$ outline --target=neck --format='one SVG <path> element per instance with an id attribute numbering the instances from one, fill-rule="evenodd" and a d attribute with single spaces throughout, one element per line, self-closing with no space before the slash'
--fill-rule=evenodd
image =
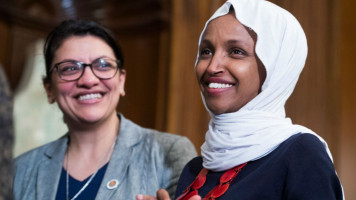
<path id="1" fill-rule="evenodd" d="M 75 156 L 77 155 L 82 157 L 95 158 L 100 158 L 108 152 L 115 140 L 119 129 L 119 119 L 116 115 L 111 117 L 103 123 L 92 125 L 94 124 L 88 124 L 87 128 L 82 128 L 86 126 L 69 126 L 69 143 L 70 151 L 71 155 Z"/>
<path id="2" fill-rule="evenodd" d="M 69 154 L 69 159 L 65 160 L 64 167 L 70 166 L 68 172 L 72 176 L 78 180 L 82 181 L 90 175 L 94 173 L 101 167 L 110 160 L 110 157 L 113 150 L 113 145 L 116 139 L 119 128 L 119 119 L 116 115 L 106 123 L 94 128 L 90 129 L 70 129 L 69 134 L 69 138 L 68 151 L 66 157 L 66 159 Z M 65 162 L 69 162 L 69 165 Z"/>

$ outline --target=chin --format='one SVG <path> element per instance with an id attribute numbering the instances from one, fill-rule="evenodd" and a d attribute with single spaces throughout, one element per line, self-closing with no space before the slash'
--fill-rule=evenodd
<path id="1" fill-rule="evenodd" d="M 225 113 L 225 110 L 221 108 L 213 106 L 207 106 L 210 111 L 211 112 L 215 115 L 217 115 Z"/>
<path id="2" fill-rule="evenodd" d="M 227 113 L 231 113 L 236 112 L 242 107 L 236 108 L 229 108 L 222 106 L 223 107 L 215 106 L 208 106 L 210 105 L 207 106 L 212 113 L 216 115 Z"/>
<path id="3" fill-rule="evenodd" d="M 102 120 L 104 117 L 105 119 L 105 114 L 103 114 L 99 112 L 84 112 L 80 113 L 81 114 L 75 116 L 75 118 L 77 118 L 79 122 L 87 124 L 92 124 Z"/>

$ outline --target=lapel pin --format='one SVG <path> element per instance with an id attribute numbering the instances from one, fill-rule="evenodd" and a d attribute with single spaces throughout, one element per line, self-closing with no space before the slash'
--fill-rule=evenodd
<path id="1" fill-rule="evenodd" d="M 114 179 L 110 180 L 107 184 L 107 188 L 109 189 L 113 189 L 117 188 L 117 187 L 119 183 L 120 182 L 116 179 Z"/>

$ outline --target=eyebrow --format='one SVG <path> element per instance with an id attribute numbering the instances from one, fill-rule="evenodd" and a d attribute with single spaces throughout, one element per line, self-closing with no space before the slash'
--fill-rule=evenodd
<path id="1" fill-rule="evenodd" d="M 60 62 L 57 63 L 70 62 L 82 62 L 82 63 L 84 62 L 73 59 L 65 59 Z M 99 59 L 106 58 L 113 59 L 107 56 L 103 55 L 104 56 L 100 56 L 96 58 L 91 62 L 93 62 Z"/>
<path id="2" fill-rule="evenodd" d="M 241 46 L 243 47 L 247 47 L 248 45 L 245 41 L 241 40 L 229 40 L 225 42 L 224 43 L 225 46 L 236 45 L 236 44 Z"/>
<path id="3" fill-rule="evenodd" d="M 211 41 L 206 39 L 205 39 L 201 40 L 199 47 L 200 46 L 203 44 L 206 45 L 212 45 Z"/>
<path id="4" fill-rule="evenodd" d="M 227 47 L 229 47 L 233 45 L 239 45 L 237 46 L 246 50 L 249 49 L 248 45 L 245 41 L 241 40 L 240 40 L 230 39 L 232 40 L 228 40 L 224 42 L 224 46 Z M 200 42 L 199 49 L 204 45 L 212 47 L 213 45 L 210 40 L 204 39 Z"/>
<path id="5" fill-rule="evenodd" d="M 247 45 L 247 43 L 245 41 L 241 40 L 237 40 L 231 39 L 233 40 L 228 40 L 224 42 L 224 45 L 227 46 L 235 44 L 241 45 L 246 47 Z M 200 44 L 212 45 L 211 41 L 206 39 L 203 39 Z"/>
<path id="6" fill-rule="evenodd" d="M 55 65 L 60 63 L 69 62 L 81 62 L 73 59 L 65 59 L 61 61 L 54 64 Z"/>

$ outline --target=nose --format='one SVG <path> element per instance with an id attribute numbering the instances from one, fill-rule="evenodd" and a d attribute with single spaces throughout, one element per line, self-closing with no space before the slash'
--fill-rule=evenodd
<path id="1" fill-rule="evenodd" d="M 84 70 L 83 74 L 77 81 L 78 86 L 89 88 L 94 86 L 98 84 L 100 81 L 101 80 L 97 77 L 95 75 L 91 69 L 90 67 L 85 67 Z"/>
<path id="2" fill-rule="evenodd" d="M 214 75 L 216 74 L 223 73 L 225 69 L 224 66 L 224 55 L 220 53 L 215 53 L 211 58 L 206 71 L 210 74 Z"/>

